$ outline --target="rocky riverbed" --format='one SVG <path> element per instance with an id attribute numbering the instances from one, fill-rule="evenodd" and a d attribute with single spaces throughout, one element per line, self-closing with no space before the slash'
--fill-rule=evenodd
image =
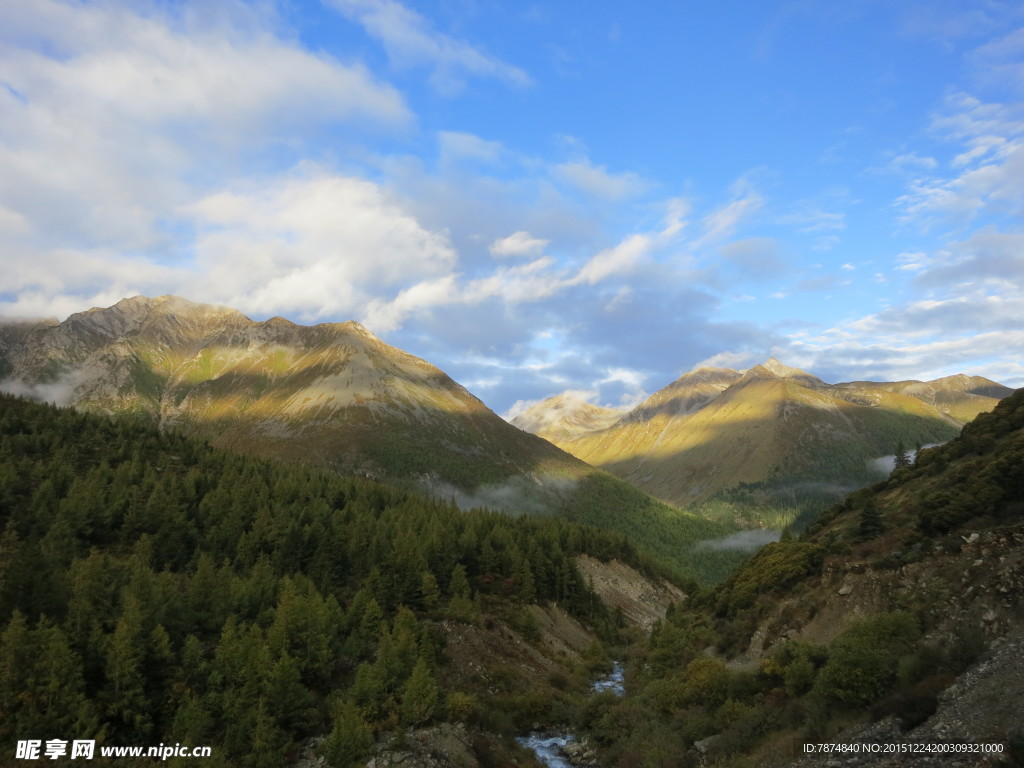
<path id="1" fill-rule="evenodd" d="M 569 732 L 545 731 L 535 731 L 516 740 L 523 746 L 533 751 L 539 761 L 549 768 L 570 768 L 584 766 L 594 766 L 598 764 L 596 750 L 586 737 L 579 739 Z M 624 694 L 624 670 L 620 662 L 615 662 L 610 673 L 594 682 L 592 687 L 594 692 L 610 691 L 617 695 Z"/>

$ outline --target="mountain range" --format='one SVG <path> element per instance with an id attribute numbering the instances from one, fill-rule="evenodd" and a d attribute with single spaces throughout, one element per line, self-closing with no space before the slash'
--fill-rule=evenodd
<path id="1" fill-rule="evenodd" d="M 434 365 L 387 344 L 356 322 L 299 326 L 279 317 L 257 323 L 234 309 L 197 304 L 175 296 L 135 297 L 72 315 L 62 322 L 0 323 L 0 375 L 5 390 L 96 412 L 137 415 L 179 432 L 208 439 L 217 447 L 262 457 L 298 460 L 345 473 L 386 480 L 456 501 L 465 508 L 488 507 L 515 513 L 553 514 L 618 531 L 690 573 L 684 554 L 695 541 L 727 534 L 727 529 L 671 508 L 602 471 L 593 468 L 545 440 L 513 427 Z"/>
<path id="2" fill-rule="evenodd" d="M 600 467 L 660 499 L 676 505 L 702 504 L 712 499 L 783 503 L 785 498 L 816 493 L 834 497 L 881 477 L 871 464 L 873 458 L 895 453 L 900 443 L 907 449 L 947 441 L 980 412 L 990 410 L 1013 390 L 981 377 L 958 375 L 930 381 L 877 382 L 861 381 L 831 385 L 808 373 L 773 359 L 744 371 L 703 367 L 685 374 L 623 415 L 561 396 L 541 402 L 514 418 L 512 423 L 545 438 L 593 466 Z"/>
<path id="3" fill-rule="evenodd" d="M 0 323 L 0 376 L 4 389 L 92 411 L 131 413 L 231 450 L 273 458 L 289 458 L 431 492 L 466 507 L 485 506 L 515 513 L 555 514 L 600 525 L 635 537 L 674 562 L 697 539 L 726 534 L 727 530 L 700 522 L 713 519 L 727 525 L 780 528 L 803 516 L 806 521 L 842 495 L 884 476 L 870 462 L 903 447 L 941 443 L 955 436 L 962 425 L 1013 391 L 982 377 L 955 376 L 929 381 L 824 383 L 820 378 L 772 359 L 750 369 L 701 368 L 684 375 L 624 414 L 563 395 L 538 404 L 507 423 L 436 366 L 387 344 L 356 322 L 301 326 L 279 317 L 257 323 L 234 309 L 197 304 L 175 296 L 132 297 L 107 308 L 94 308 L 58 321 Z M 679 508 L 692 508 L 701 518 L 680 513 Z"/>

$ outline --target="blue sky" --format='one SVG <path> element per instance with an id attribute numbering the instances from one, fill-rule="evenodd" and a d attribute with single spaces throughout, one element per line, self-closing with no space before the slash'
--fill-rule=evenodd
<path id="1" fill-rule="evenodd" d="M 97 2 L 34 0 L 0 7 L 0 315 L 60 317 L 136 294 L 166 294 L 237 307 L 257 320 L 276 315 L 307 323 L 357 319 L 387 341 L 439 365 L 500 414 L 567 389 L 604 405 L 630 405 L 700 363 L 745 368 L 772 355 L 829 380 L 928 378 L 964 371 L 1024 386 L 1024 6 L 996 1 L 802 2 L 643 3 L 344 0 Z"/>

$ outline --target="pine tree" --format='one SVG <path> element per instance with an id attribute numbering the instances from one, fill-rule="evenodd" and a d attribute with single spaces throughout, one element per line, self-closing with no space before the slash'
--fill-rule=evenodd
<path id="1" fill-rule="evenodd" d="M 44 617 L 34 633 L 36 648 L 33 678 L 35 693 L 33 698 L 38 709 L 33 730 L 38 732 L 55 733 L 88 732 L 98 726 L 90 704 L 85 697 L 81 660 L 70 647 L 63 632 Z"/>
<path id="2" fill-rule="evenodd" d="M 0 637 L 0 702 L 4 702 L 0 709 L 0 739 L 9 742 L 19 734 L 28 732 L 30 724 L 31 714 L 27 712 L 31 698 L 28 692 L 33 664 L 37 651 L 34 640 L 23 614 L 15 610 L 9 623 Z"/>
<path id="3" fill-rule="evenodd" d="M 421 576 L 419 592 L 419 602 L 422 607 L 428 610 L 436 606 L 440 598 L 440 590 L 435 576 L 428 570 L 422 572 Z"/>
<path id="4" fill-rule="evenodd" d="M 106 676 L 109 682 L 107 713 L 116 724 L 120 736 L 140 741 L 148 736 L 151 725 L 150 716 L 152 709 L 145 693 L 145 682 L 142 663 L 145 651 L 139 606 L 132 600 L 128 600 L 111 639 L 106 658 Z"/>
<path id="5" fill-rule="evenodd" d="M 290 740 L 277 726 L 265 698 L 260 698 L 255 706 L 255 711 L 253 720 L 254 724 L 249 736 L 251 745 L 248 749 L 243 759 L 243 765 L 253 768 L 279 768 L 288 762 L 285 756 Z"/>
<path id="6" fill-rule="evenodd" d="M 420 657 L 417 661 L 403 691 L 401 701 L 401 711 L 403 723 L 410 726 L 417 726 L 425 723 L 431 719 L 437 706 L 439 693 L 434 677 L 426 660 Z"/>
<path id="7" fill-rule="evenodd" d="M 896 470 L 908 467 L 911 465 L 911 460 L 902 441 L 899 441 L 894 456 L 894 469 Z"/>
<path id="8" fill-rule="evenodd" d="M 884 530 L 882 518 L 873 498 L 869 498 L 860 509 L 858 531 L 858 537 L 863 540 L 867 540 L 876 536 Z"/>
<path id="9" fill-rule="evenodd" d="M 449 584 L 449 594 L 453 597 L 469 598 L 471 593 L 470 586 L 468 581 L 466 567 L 460 563 L 453 568 Z"/>
<path id="10" fill-rule="evenodd" d="M 329 764 L 338 768 L 347 768 L 363 763 L 363 759 L 373 743 L 373 733 L 359 709 L 352 700 L 346 700 L 342 705 L 334 722 L 334 726 L 324 745 Z"/>

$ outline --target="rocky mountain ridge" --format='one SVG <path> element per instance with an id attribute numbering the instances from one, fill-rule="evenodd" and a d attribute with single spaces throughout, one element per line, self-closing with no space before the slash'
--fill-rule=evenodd
<path id="1" fill-rule="evenodd" d="M 901 442 L 906 448 L 948 440 L 965 423 L 1014 391 L 982 377 L 953 376 L 928 382 L 850 382 L 831 385 L 813 375 L 772 358 L 743 372 L 721 368 L 701 368 L 683 375 L 604 429 L 587 428 L 568 435 L 568 420 L 558 432 L 538 432 L 567 451 L 622 478 L 657 497 L 677 505 L 696 504 L 737 487 L 762 485 L 769 496 L 791 495 L 800 484 L 834 485 L 836 496 L 871 481 L 868 460 L 893 452 Z M 524 430 L 544 421 L 552 402 L 545 401 L 512 420 Z"/>
<path id="2" fill-rule="evenodd" d="M 596 405 L 588 402 L 576 393 L 564 393 L 544 400 L 544 408 L 531 408 L 511 419 L 510 423 L 522 430 L 539 436 L 553 442 L 562 439 L 567 439 L 602 430 L 611 426 L 623 416 L 624 412 L 620 410 Z"/>
<path id="3" fill-rule="evenodd" d="M 439 430 L 453 452 L 491 449 L 491 459 L 509 474 L 531 470 L 536 463 L 576 467 L 580 465 L 537 440 L 524 440 L 512 430 L 504 430 L 481 401 L 429 363 L 388 345 L 356 322 L 300 327 L 280 317 L 256 323 L 235 310 L 198 304 L 166 295 L 155 299 L 134 296 L 109 307 L 71 315 L 64 323 L 20 329 L 3 351 L 9 389 L 63 394 L 63 404 L 110 412 L 136 411 L 157 418 L 163 425 L 208 433 L 216 423 L 213 439 L 219 444 L 269 455 L 303 454 L 297 443 L 328 461 L 374 474 L 373 456 L 360 455 L 360 448 L 374 442 L 374 431 L 388 421 L 402 420 L 424 431 Z M 451 437 L 464 437 L 462 447 Z"/>

